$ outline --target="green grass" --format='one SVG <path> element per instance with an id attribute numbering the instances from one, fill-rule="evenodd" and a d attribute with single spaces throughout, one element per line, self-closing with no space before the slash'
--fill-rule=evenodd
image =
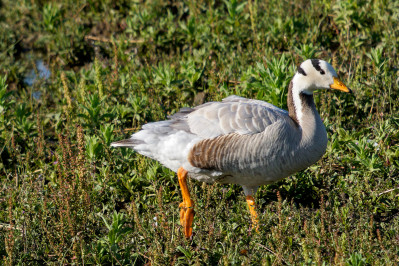
<path id="1" fill-rule="evenodd" d="M 141 1 L 16 1 L 2 0 L 0 4 L 0 198 L 0 258 L 3 264 L 160 264 L 203 264 L 263 265 L 297 264 L 390 265 L 399 263 L 399 112 L 398 96 L 399 1 L 393 1 L 283 1 Z M 325 92 L 316 93 L 316 104 L 328 131 L 329 141 L 326 155 L 315 165 L 282 181 L 260 188 L 256 196 L 260 221 L 259 233 L 252 232 L 244 195 L 240 186 L 209 185 L 191 181 L 190 185 L 196 208 L 193 239 L 189 241 L 183 237 L 179 223 L 179 205 L 181 198 L 175 174 L 158 163 L 126 149 L 110 149 L 110 142 L 128 137 L 146 122 L 161 120 L 185 106 L 194 106 L 205 101 L 218 100 L 232 94 L 265 100 L 285 109 L 287 86 L 298 64 L 308 58 L 319 58 L 331 62 L 344 82 L 354 91 L 354 95 Z M 49 78 L 40 77 L 39 61 L 43 61 L 51 73 Z M 30 87 L 24 80 L 33 71 L 37 78 Z"/>

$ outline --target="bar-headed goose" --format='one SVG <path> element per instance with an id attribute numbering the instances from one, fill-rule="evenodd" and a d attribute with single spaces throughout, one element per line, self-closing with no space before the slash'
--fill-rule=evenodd
<path id="1" fill-rule="evenodd" d="M 194 212 L 186 181 L 187 176 L 203 182 L 211 183 L 216 182 L 223 184 L 231 183 L 241 185 L 244 190 L 251 215 L 253 226 L 257 229 L 258 223 L 253 196 L 259 186 L 271 183 L 291 175 L 317 162 L 325 152 L 327 144 L 327 136 L 325 128 L 314 104 L 313 92 L 318 89 L 332 89 L 348 92 L 352 92 L 337 77 L 337 73 L 330 64 L 321 60 L 313 59 L 304 61 L 299 67 L 288 88 L 288 112 L 264 101 L 248 99 L 236 96 L 227 97 L 220 102 L 209 102 L 193 108 L 183 108 L 167 120 L 145 124 L 141 130 L 127 139 L 112 143 L 112 147 L 127 147 L 132 148 L 139 153 L 159 161 L 164 165 L 177 173 L 182 193 L 183 201 L 180 205 L 180 219 L 186 237 L 191 237 Z"/>

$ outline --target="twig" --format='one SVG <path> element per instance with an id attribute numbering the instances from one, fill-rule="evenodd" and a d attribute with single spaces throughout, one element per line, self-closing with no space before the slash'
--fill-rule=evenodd
<path id="1" fill-rule="evenodd" d="M 112 132 L 118 132 L 118 133 L 122 131 L 124 132 L 137 131 L 138 129 L 138 127 L 133 127 L 135 128 L 126 128 L 120 131 L 119 129 L 116 129 Z"/>
<path id="2" fill-rule="evenodd" d="M 257 243 L 257 245 L 265 249 L 271 253 L 275 256 L 277 257 L 277 254 L 273 251 L 265 246 L 261 245 L 263 244 Z M 281 256 L 281 261 L 282 259 L 283 264 L 288 265 L 288 264 Z"/>
<path id="3" fill-rule="evenodd" d="M 378 196 L 380 196 L 387 193 L 394 191 L 399 189 L 399 187 L 391 189 L 385 191 L 378 194 Z"/>
<path id="4" fill-rule="evenodd" d="M 127 128 L 122 130 L 125 132 L 134 131 L 137 131 L 138 128 Z"/>
<path id="5" fill-rule="evenodd" d="M 88 4 L 83 4 L 75 14 L 73 17 L 73 19 L 77 19 L 76 18 L 80 13 Z"/>
<path id="6" fill-rule="evenodd" d="M 114 41 L 109 38 L 101 37 L 99 37 L 90 35 L 86 35 L 85 38 L 85 40 L 94 41 L 104 42 L 111 43 Z M 129 44 L 139 43 L 143 43 L 146 41 L 142 40 L 124 40 L 125 43 L 131 43 Z"/>

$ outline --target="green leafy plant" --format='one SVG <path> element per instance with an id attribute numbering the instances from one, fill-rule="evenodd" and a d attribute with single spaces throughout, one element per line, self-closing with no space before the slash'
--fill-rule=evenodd
<path id="1" fill-rule="evenodd" d="M 203 75 L 205 70 L 205 63 L 204 66 L 201 68 L 197 68 L 194 62 L 193 61 L 189 61 L 189 62 L 181 64 L 181 73 L 183 77 L 187 80 L 190 85 L 191 88 L 195 88 L 196 83 L 198 82 Z"/>
<path id="2" fill-rule="evenodd" d="M 102 143 L 101 143 L 99 138 L 96 136 L 86 136 L 86 153 L 89 159 L 93 161 L 94 160 L 99 158 L 101 154 L 103 147 Z"/>
<path id="3" fill-rule="evenodd" d="M 358 253 L 354 253 L 352 254 L 351 254 L 350 258 L 346 261 L 345 265 L 350 266 L 361 266 L 366 265 L 366 260 L 363 256 L 362 258 L 362 254 Z"/>
<path id="4" fill-rule="evenodd" d="M 7 89 L 8 85 L 6 84 L 7 76 L 0 76 L 0 125 L 1 125 L 5 127 L 9 122 L 8 115 L 8 111 L 14 102 L 14 101 L 10 99 L 11 94 L 12 93 L 7 91 Z"/>
<path id="5" fill-rule="evenodd" d="M 196 34 L 196 24 L 195 17 L 190 17 L 192 18 L 188 19 L 187 23 L 179 22 L 181 23 L 179 23 L 182 30 L 188 39 L 192 42 L 195 40 Z"/>
<path id="6" fill-rule="evenodd" d="M 176 77 L 176 73 L 175 68 L 167 64 L 160 64 L 156 67 L 153 67 L 153 72 L 154 82 L 163 86 L 164 86 L 165 92 L 165 93 L 169 93 L 173 91 L 175 89 L 174 86 L 175 85 L 177 80 Z"/>
<path id="7" fill-rule="evenodd" d="M 6 110 L 12 103 L 12 102 L 7 99 L 11 96 L 11 92 L 7 92 L 7 89 L 8 85 L 6 84 L 7 76 L 1 76 L 0 79 L 0 113 L 3 114 L 4 114 Z"/>
<path id="8" fill-rule="evenodd" d="M 303 44 L 298 48 L 299 47 L 295 47 L 295 50 L 300 57 L 301 55 L 302 60 L 304 60 L 316 58 L 318 53 L 316 47 L 311 43 L 309 44 Z"/>
<path id="9" fill-rule="evenodd" d="M 249 68 L 248 72 L 252 74 L 249 75 L 254 79 L 249 79 L 247 86 L 257 91 L 257 98 L 264 100 L 275 105 L 279 107 L 286 108 L 286 95 L 288 90 L 288 86 L 292 76 L 294 72 L 294 67 L 290 64 L 284 54 L 279 58 L 273 58 L 270 60 L 265 60 L 265 63 L 257 62 L 255 68 Z"/>
<path id="10" fill-rule="evenodd" d="M 52 3 L 47 3 L 49 4 L 44 5 L 43 9 L 42 18 L 42 22 L 45 29 L 50 32 L 55 32 L 55 31 L 60 23 L 60 19 L 61 13 L 58 5 L 56 5 Z"/>
<path id="11" fill-rule="evenodd" d="M 15 116 L 16 128 L 27 136 L 33 136 L 34 132 L 35 122 L 31 121 L 30 122 L 29 116 L 31 115 L 31 111 L 30 111 L 28 106 L 24 103 L 21 103 L 23 104 L 17 106 L 15 110 Z"/>
<path id="12" fill-rule="evenodd" d="M 377 75 L 383 71 L 383 67 L 385 63 L 385 59 L 383 57 L 383 51 L 382 47 L 378 47 L 376 48 L 372 48 L 369 53 L 366 53 L 366 56 L 371 60 L 374 70 Z"/>
<path id="13" fill-rule="evenodd" d="M 113 135 L 114 127 L 114 126 L 110 124 L 106 124 L 106 125 L 103 126 L 103 125 L 100 126 L 100 130 L 102 134 L 103 138 L 105 142 L 105 145 L 108 146 L 110 145 L 114 138 L 114 133 Z"/>
<path id="14" fill-rule="evenodd" d="M 112 117 L 112 113 L 104 113 L 103 111 L 104 107 L 103 103 L 105 99 L 105 97 L 99 98 L 101 97 L 97 94 L 93 94 L 91 95 L 87 95 L 86 99 L 86 103 L 85 105 L 81 105 L 86 111 L 86 113 L 81 113 L 77 115 L 85 120 L 85 126 L 98 128 L 101 123 L 107 118 Z"/>
<path id="15" fill-rule="evenodd" d="M 120 247 L 120 243 L 124 241 L 126 234 L 130 232 L 132 229 L 125 226 L 126 220 L 124 214 L 115 212 L 112 215 L 112 223 L 108 223 L 106 218 L 104 216 L 100 215 L 108 231 L 107 236 L 102 238 L 97 241 L 95 248 L 98 255 L 94 255 L 96 262 L 102 264 L 107 262 L 112 263 L 116 263 L 120 265 L 129 265 L 134 259 L 130 255 L 130 251 L 124 249 Z"/>
<path id="16" fill-rule="evenodd" d="M 148 113 L 145 107 L 148 105 L 148 97 L 144 95 L 140 97 L 134 96 L 135 95 L 130 95 L 128 99 L 127 99 L 131 106 L 131 110 L 133 111 L 133 125 L 135 125 L 138 123 L 145 121 L 145 120 L 149 114 Z"/>
<path id="17" fill-rule="evenodd" d="M 362 164 L 362 165 L 366 167 L 368 171 L 372 172 L 375 171 L 380 171 L 382 164 L 377 152 L 375 151 L 377 150 L 379 145 L 375 141 L 368 139 L 364 137 L 356 141 L 350 141 L 348 144 L 351 150 L 356 152 L 356 156 L 354 159 Z"/>
<path id="18" fill-rule="evenodd" d="M 243 10 L 247 3 L 246 1 L 240 3 L 239 1 L 235 0 L 224 0 L 224 2 L 227 8 L 229 16 L 226 21 L 231 27 L 232 30 L 236 27 L 240 26 L 241 21 L 245 18 L 248 18 L 248 14 L 243 15 Z"/>

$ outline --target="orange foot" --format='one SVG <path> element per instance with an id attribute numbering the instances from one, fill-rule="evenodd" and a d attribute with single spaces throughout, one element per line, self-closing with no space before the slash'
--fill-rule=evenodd
<path id="1" fill-rule="evenodd" d="M 190 197 L 190 195 L 187 184 L 187 171 L 182 167 L 180 167 L 177 173 L 179 182 L 182 192 L 183 202 L 178 206 L 181 208 L 180 213 L 180 222 L 183 227 L 184 233 L 186 238 L 190 238 L 192 235 L 192 225 L 195 213 L 193 208 L 194 204 Z"/>
<path id="2" fill-rule="evenodd" d="M 258 225 L 259 223 L 257 213 L 255 209 L 255 201 L 253 197 L 251 196 L 246 196 L 246 200 L 248 205 L 251 216 L 252 224 L 252 229 L 255 229 L 257 233 L 258 231 Z"/>

